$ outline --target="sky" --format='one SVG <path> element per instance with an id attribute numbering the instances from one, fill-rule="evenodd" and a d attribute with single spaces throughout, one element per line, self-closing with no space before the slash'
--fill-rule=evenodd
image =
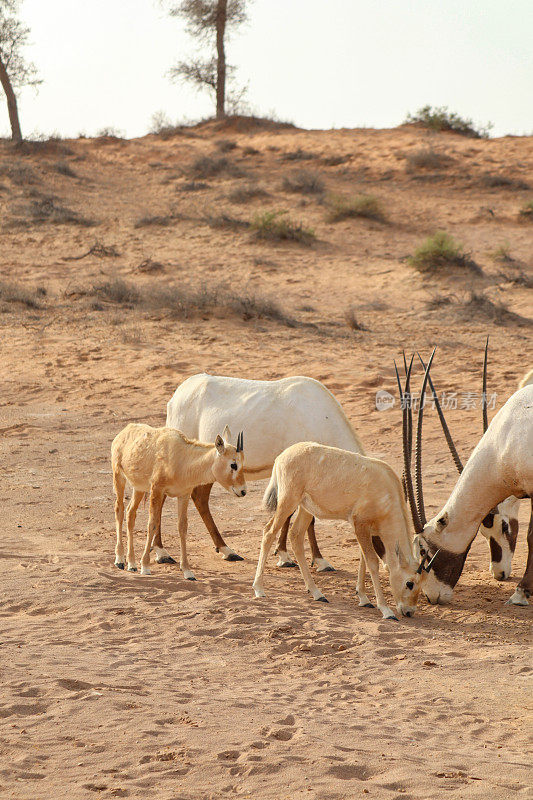
<path id="1" fill-rule="evenodd" d="M 445 106 L 480 125 L 493 123 L 492 135 L 533 134 L 533 0 L 252 0 L 249 5 L 250 21 L 228 41 L 227 59 L 238 67 L 237 77 L 248 86 L 248 99 L 254 113 L 274 116 L 305 128 L 394 127 L 423 105 Z M 21 16 L 31 29 L 31 43 L 26 54 L 36 64 L 43 82 L 37 93 L 32 89 L 22 89 L 19 101 L 22 128 L 25 135 L 58 133 L 64 136 L 93 135 L 103 128 L 112 128 L 129 138 L 148 133 L 154 112 L 162 112 L 174 123 L 212 115 L 213 105 L 210 96 L 169 80 L 168 69 L 196 50 L 181 20 L 167 16 L 158 0 L 22 0 Z M 4 95 L 0 96 L 0 133 L 8 134 L 8 121 Z"/>

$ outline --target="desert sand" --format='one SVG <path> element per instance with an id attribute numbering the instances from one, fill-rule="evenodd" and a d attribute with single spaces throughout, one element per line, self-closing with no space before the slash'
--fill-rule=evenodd
<path id="1" fill-rule="evenodd" d="M 114 568 L 114 522 L 109 450 L 114 435 L 130 420 L 164 425 L 166 403 L 181 380 L 198 372 L 271 379 L 296 373 L 318 378 L 337 396 L 368 450 L 401 471 L 401 412 L 375 410 L 376 390 L 396 391 L 393 364 L 403 347 L 427 354 L 438 344 L 433 376 L 439 391 L 480 393 L 483 341 L 490 332 L 489 391 L 498 393 L 492 417 L 532 365 L 532 225 L 518 211 L 532 197 L 533 137 L 475 140 L 417 129 L 309 131 L 229 122 L 130 141 L 107 139 L 47 142 L 15 152 L 4 142 L 0 147 L 1 256 L 0 260 L 2 519 L 0 602 L 0 796 L 24 800 L 122 797 L 191 800 L 226 797 L 325 800 L 431 798 L 502 800 L 531 797 L 531 609 L 504 605 L 525 567 L 528 510 L 523 502 L 512 579 L 498 584 L 488 572 L 488 542 L 477 536 L 450 607 L 433 607 L 421 600 L 416 618 L 386 623 L 376 609 L 358 608 L 355 593 L 358 550 L 346 523 L 317 522 L 317 537 L 335 572 L 316 576 L 330 604 L 310 602 L 297 570 L 277 569 L 272 555 L 265 572 L 266 599 L 254 600 L 251 585 L 266 515 L 260 505 L 265 482 L 253 483 L 242 501 L 215 487 L 211 507 L 226 540 L 246 560 L 223 562 L 192 507 L 188 543 L 197 582 L 184 581 L 177 565 L 154 565 L 149 578 Z M 428 408 L 424 430 L 425 499 L 428 517 L 444 503 L 457 478 L 434 412 Z M 418 243 L 438 228 L 453 234 L 483 271 L 447 270 L 440 277 L 420 275 L 406 260 Z M 288 210 L 292 219 L 314 229 L 317 239 L 312 245 L 254 240 L 244 223 L 264 210 Z M 387 219 L 327 222 L 327 192 L 375 194 Z M 463 461 L 482 435 L 480 404 L 446 411 Z M 187 299 L 177 314 L 164 293 L 202 289 L 205 295 L 246 299 L 238 305 L 206 303 L 199 312 Z M 319 174 L 325 193 L 287 192 L 282 180 L 301 168 Z M 179 558 L 175 501 L 166 502 L 163 518 L 164 544 Z M 411 166 L 407 156 L 427 148 L 450 157 L 440 169 Z M 203 179 L 191 165 L 200 157 L 228 159 L 220 173 Z M 128 297 L 97 288 L 118 278 L 139 293 Z M 141 506 L 137 520 L 136 555 L 141 554 L 148 508 Z M 265 192 L 236 203 L 234 192 L 252 182 Z M 353 331 L 344 320 L 349 306 L 367 330 Z M 281 320 L 268 317 L 266 300 L 279 304 Z M 67 222 L 65 208 L 79 215 Z"/>

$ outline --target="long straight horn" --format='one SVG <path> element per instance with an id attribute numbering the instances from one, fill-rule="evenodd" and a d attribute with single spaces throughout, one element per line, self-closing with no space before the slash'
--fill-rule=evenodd
<path id="1" fill-rule="evenodd" d="M 396 376 L 399 392 L 400 401 L 402 410 L 404 406 L 403 393 L 401 382 L 395 360 L 394 362 Z M 405 501 L 408 502 L 408 496 L 406 479 L 405 472 L 405 468 L 404 468 L 401 479 L 404 496 Z M 405 359 L 405 353 L 403 353 L 404 357 L 404 365 L 407 373 L 407 367 Z"/>
<path id="2" fill-rule="evenodd" d="M 237 440 L 236 451 L 238 452 L 242 452 L 243 450 L 243 432 L 241 431 L 238 435 Z"/>
<path id="3" fill-rule="evenodd" d="M 422 557 L 416 572 L 418 573 L 416 574 L 421 574 L 425 567 L 426 562 L 429 557 L 428 553 L 424 553 Z"/>
<path id="4" fill-rule="evenodd" d="M 406 399 L 409 395 L 409 383 L 413 360 L 412 358 L 408 369 L 405 390 L 402 391 L 397 366 L 395 361 L 394 364 L 397 378 L 400 389 L 400 397 L 402 409 L 402 443 L 404 466 L 404 476 L 405 488 L 413 522 L 416 533 L 421 533 L 423 529 L 418 513 L 413 489 L 410 459 L 408 449 L 408 437 L 407 416 Z"/>
<path id="5" fill-rule="evenodd" d="M 425 401 L 425 393 L 427 385 L 430 368 L 436 351 L 436 346 L 431 355 L 426 368 L 420 398 L 417 426 L 417 430 L 415 454 L 415 470 L 416 496 L 418 512 L 422 526 L 426 525 L 426 520 L 424 504 L 421 466 L 422 458 L 422 426 Z"/>
<path id="6" fill-rule="evenodd" d="M 435 403 L 437 411 L 449 449 L 459 474 L 463 471 L 463 465 L 452 438 L 448 427 L 434 386 L 430 375 L 428 375 L 428 379 Z M 425 371 L 426 366 L 422 358 L 418 352 L 417 354 L 422 365 Z"/>
<path id="7" fill-rule="evenodd" d="M 408 448 L 409 460 L 411 464 L 412 452 L 412 406 L 410 393 L 408 397 L 407 407 L 408 411 L 407 420 L 408 424 L 407 428 L 408 434 Z M 404 364 L 405 377 L 407 378 L 408 370 L 406 358 L 404 350 L 402 353 Z M 412 363 L 414 355 L 413 353 L 411 360 Z"/>
<path id="8" fill-rule="evenodd" d="M 483 433 L 487 432 L 488 426 L 487 395 L 487 370 L 488 352 L 489 336 L 487 336 L 485 348 L 484 359 L 483 374 L 482 397 L 483 428 Z"/>
<path id="9" fill-rule="evenodd" d="M 440 549 L 438 549 L 432 557 L 428 564 L 424 568 L 427 574 L 428 573 L 429 573 L 436 558 L 440 551 Z"/>

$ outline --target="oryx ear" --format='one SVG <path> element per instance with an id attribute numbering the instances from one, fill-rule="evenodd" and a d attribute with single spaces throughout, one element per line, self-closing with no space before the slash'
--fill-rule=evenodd
<path id="1" fill-rule="evenodd" d="M 231 432 L 229 426 L 226 424 L 223 431 L 222 436 L 223 439 L 226 444 L 226 445 L 231 443 Z"/>
<path id="2" fill-rule="evenodd" d="M 399 565 L 402 566 L 407 566 L 407 562 L 400 549 L 400 547 L 399 542 L 396 542 L 395 549 L 395 553 L 397 557 Z"/>
<path id="3" fill-rule="evenodd" d="M 441 532 L 448 524 L 449 519 L 448 514 L 449 513 L 445 512 L 437 519 L 436 524 L 436 530 L 437 532 Z"/>
<path id="4" fill-rule="evenodd" d="M 219 455 L 223 455 L 225 453 L 226 447 L 223 438 L 219 435 L 218 434 L 215 440 L 215 446 L 217 451 Z"/>

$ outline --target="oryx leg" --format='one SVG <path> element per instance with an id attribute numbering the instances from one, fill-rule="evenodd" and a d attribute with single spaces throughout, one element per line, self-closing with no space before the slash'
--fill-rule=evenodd
<path id="1" fill-rule="evenodd" d="M 127 553 L 128 571 L 136 572 L 137 569 L 135 561 L 134 544 L 134 530 L 137 510 L 140 503 L 144 496 L 144 491 L 134 489 L 130 502 L 126 510 L 127 532 Z"/>
<path id="2" fill-rule="evenodd" d="M 160 522 L 154 538 L 152 546 L 155 552 L 155 557 L 156 563 L 176 563 L 176 560 L 172 557 L 170 555 L 167 550 L 163 547 L 161 535 L 161 520 Z M 163 499 L 163 505 L 166 498 L 166 495 Z"/>
<path id="3" fill-rule="evenodd" d="M 253 585 L 254 592 L 256 597 L 264 597 L 263 578 L 265 563 L 277 533 L 294 511 L 296 506 L 293 502 L 283 501 L 278 498 L 278 506 L 274 514 L 264 528 L 259 557 L 254 580 Z"/>
<path id="4" fill-rule="evenodd" d="M 117 471 L 113 472 L 113 486 L 116 498 L 115 503 L 116 540 L 115 557 L 115 566 L 120 569 L 124 570 L 124 551 L 122 533 L 124 514 L 124 496 L 126 480 L 122 472 Z"/>
<path id="5" fill-rule="evenodd" d="M 152 542 L 157 532 L 160 528 L 161 517 L 161 513 L 165 496 L 161 490 L 154 486 L 152 486 L 149 503 L 149 517 L 146 542 L 144 551 L 141 560 L 141 575 L 150 575 L 150 553 Z"/>
<path id="6" fill-rule="evenodd" d="M 244 559 L 227 546 L 219 531 L 210 511 L 209 504 L 209 498 L 213 484 L 206 484 L 195 488 L 191 495 L 193 501 L 214 543 L 217 552 L 221 552 L 225 561 L 239 561 Z"/>
<path id="7" fill-rule="evenodd" d="M 180 568 L 182 569 L 184 577 L 188 580 L 196 580 L 193 572 L 189 566 L 187 554 L 186 543 L 188 523 L 187 513 L 190 496 L 186 495 L 178 498 L 178 527 L 180 539 L 180 546 L 181 550 L 180 555 Z"/>
<path id="8" fill-rule="evenodd" d="M 285 568 L 298 566 L 289 556 L 287 550 L 287 538 L 291 517 L 290 515 L 285 521 L 282 527 L 275 553 L 279 556 L 277 566 Z"/>
<path id="9" fill-rule="evenodd" d="M 359 598 L 359 607 L 365 607 L 374 608 L 374 605 L 370 601 L 366 593 L 365 578 L 366 580 L 366 561 L 361 547 L 359 547 L 360 560 L 356 588 L 356 592 Z"/>
<path id="10" fill-rule="evenodd" d="M 335 571 L 331 564 L 323 557 L 318 546 L 315 533 L 315 518 L 313 517 L 309 525 L 307 532 L 312 555 L 311 566 L 315 565 L 317 569 L 317 572 L 324 572 Z"/>
<path id="11" fill-rule="evenodd" d="M 305 534 L 313 520 L 313 516 L 303 508 L 299 507 L 289 532 L 291 545 L 307 589 L 312 595 L 314 600 L 328 602 L 324 595 L 314 582 L 313 578 L 305 557 L 304 548 L 304 538 Z"/>
<path id="12" fill-rule="evenodd" d="M 528 555 L 524 576 L 518 585 L 514 593 L 509 600 L 508 604 L 523 606 L 529 605 L 529 598 L 533 591 L 533 497 L 531 500 L 531 513 L 527 535 Z"/>
<path id="13" fill-rule="evenodd" d="M 376 604 L 385 619 L 397 619 L 394 613 L 388 606 L 380 583 L 379 570 L 379 559 L 372 545 L 370 533 L 366 527 L 353 522 L 354 530 L 370 574 L 376 599 Z"/>

